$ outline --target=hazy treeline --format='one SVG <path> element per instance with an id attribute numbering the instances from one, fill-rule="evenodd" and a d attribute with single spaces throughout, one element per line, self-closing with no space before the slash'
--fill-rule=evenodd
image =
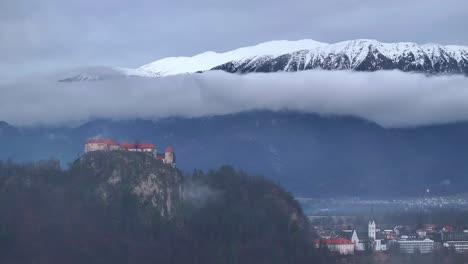
<path id="1" fill-rule="evenodd" d="M 93 187 L 96 183 L 77 162 L 64 171 L 54 160 L 25 164 L 17 164 L 10 162 L 0 162 L 0 262 L 12 264 L 21 263 L 302 263 L 329 263 L 326 255 L 319 257 L 312 247 L 308 224 L 300 207 L 290 194 L 266 179 L 248 176 L 229 167 L 225 167 L 205 173 L 198 171 L 186 178 L 186 199 L 175 217 L 168 219 L 160 216 L 159 212 L 144 209 L 138 199 L 130 192 L 123 192 L 106 201 L 102 200 Z"/>
<path id="2" fill-rule="evenodd" d="M 0 161 L 0 262 L 9 264 L 26 263 L 221 263 L 435 263 L 462 263 L 467 257 L 444 249 L 429 255 L 402 255 L 395 252 L 384 254 L 367 253 L 346 257 L 334 256 L 324 249 L 314 250 L 312 245 L 313 235 L 300 206 L 289 193 L 267 179 L 251 176 L 228 167 L 206 172 L 198 171 L 184 177 L 184 199 L 177 214 L 169 219 L 161 216 L 157 210 L 150 210 L 142 205 L 140 200 L 123 186 L 121 193 L 111 195 L 109 199 L 103 200 L 93 187 L 100 182 L 88 168 L 84 169 L 80 163 L 74 163 L 67 169 L 62 169 L 56 161 L 46 161 L 24 164 Z M 395 214 L 390 220 L 415 223 L 421 214 Z M 461 211 L 446 215 L 446 221 L 457 221 L 465 216 Z M 430 214 L 435 223 L 443 219 L 441 211 Z M 360 221 L 367 221 L 366 217 L 356 217 Z M 106 171 L 110 168 L 95 168 Z"/>

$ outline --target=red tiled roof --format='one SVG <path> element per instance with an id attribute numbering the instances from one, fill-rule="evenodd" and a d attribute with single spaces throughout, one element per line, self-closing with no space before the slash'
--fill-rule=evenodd
<path id="1" fill-rule="evenodd" d="M 91 138 L 87 140 L 86 143 L 87 144 L 95 143 L 100 144 L 115 145 L 119 145 L 116 142 L 111 139 L 103 138 Z"/>
<path id="2" fill-rule="evenodd" d="M 121 144 L 122 147 L 126 149 L 156 149 L 156 146 L 150 143 L 131 143 L 125 142 Z"/>
<path id="3" fill-rule="evenodd" d="M 316 244 L 324 243 L 326 244 L 339 245 L 350 244 L 354 244 L 352 241 L 345 238 L 337 237 L 338 238 L 321 239 L 317 239 L 313 242 Z"/>
<path id="4" fill-rule="evenodd" d="M 141 143 L 137 145 L 139 146 L 138 147 L 142 149 L 156 149 L 156 146 L 150 143 Z"/>
<path id="5" fill-rule="evenodd" d="M 121 144 L 121 148 L 122 147 L 126 149 L 132 149 L 136 148 L 136 144 L 125 142 Z"/>
<path id="6" fill-rule="evenodd" d="M 156 149 L 156 146 L 150 143 L 141 143 L 137 144 L 133 143 L 125 142 L 120 145 L 120 146 L 128 150 L 129 149 Z M 115 145 L 119 145 L 118 143 L 111 139 L 103 138 L 91 138 L 86 141 L 86 144 L 95 143 L 100 144 Z M 172 148 L 168 147 L 166 150 L 167 153 L 168 149 L 172 152 Z"/>
<path id="7" fill-rule="evenodd" d="M 169 152 L 172 153 L 173 151 L 172 147 L 170 146 L 168 146 L 165 151 L 165 152 Z"/>

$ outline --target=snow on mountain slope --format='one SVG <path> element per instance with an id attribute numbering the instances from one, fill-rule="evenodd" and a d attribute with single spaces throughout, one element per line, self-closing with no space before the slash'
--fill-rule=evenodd
<path id="1" fill-rule="evenodd" d="M 267 42 L 222 53 L 206 52 L 190 57 L 169 57 L 145 65 L 137 69 L 119 68 L 93 68 L 60 81 L 86 81 L 133 77 L 160 77 L 172 75 L 201 72 L 211 70 L 221 70 L 234 73 L 293 71 L 298 71 L 314 69 L 369 71 L 386 70 L 399 70 L 409 72 L 419 72 L 429 74 L 451 73 L 468 75 L 468 47 L 451 45 L 427 44 L 421 45 L 409 42 L 391 43 L 385 43 L 369 39 L 357 39 L 330 44 L 304 39 L 306 40 L 290 41 L 284 40 Z"/>
<path id="2" fill-rule="evenodd" d="M 94 81 L 116 79 L 134 77 L 157 77 L 156 75 L 149 72 L 142 71 L 137 69 L 124 68 L 114 67 L 88 67 L 74 70 L 73 72 L 63 73 L 61 75 L 71 76 L 73 77 L 60 78 L 60 82 L 90 81 Z"/>
<path id="3" fill-rule="evenodd" d="M 320 46 L 313 49 L 307 49 L 281 55 L 273 58 L 263 59 L 260 60 L 254 57 L 239 60 L 235 60 L 213 68 L 216 70 L 222 70 L 234 73 L 292 71 L 297 71 L 313 69 L 317 68 L 331 70 L 344 70 L 349 69 L 361 71 L 391 70 L 396 69 L 413 72 L 436 73 L 449 73 L 468 74 L 468 47 L 458 46 L 444 46 L 436 44 L 429 44 L 419 45 L 415 43 L 409 43 L 405 42 L 397 43 L 383 43 L 375 40 L 359 39 Z"/>
<path id="4" fill-rule="evenodd" d="M 250 47 L 246 47 L 223 53 L 218 53 L 210 51 L 191 57 L 174 57 L 166 58 L 150 63 L 139 68 L 138 70 L 155 74 L 162 76 L 196 72 L 209 70 L 219 65 L 226 63 L 230 61 L 251 58 L 265 58 L 263 57 L 271 58 L 295 51 L 307 49 L 312 49 L 323 46 L 328 44 L 310 40 L 303 40 L 293 41 L 281 40 L 262 43 L 258 45 Z"/>

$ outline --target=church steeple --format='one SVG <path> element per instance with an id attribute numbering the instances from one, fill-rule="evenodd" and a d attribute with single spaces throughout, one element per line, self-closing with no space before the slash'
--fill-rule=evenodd
<path id="1" fill-rule="evenodd" d="M 369 239 L 371 239 L 375 240 L 376 238 L 376 226 L 375 221 L 369 221 L 368 228 L 368 233 Z"/>

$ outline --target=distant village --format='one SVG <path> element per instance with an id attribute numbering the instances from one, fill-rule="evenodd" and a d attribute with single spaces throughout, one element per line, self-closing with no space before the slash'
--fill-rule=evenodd
<path id="1" fill-rule="evenodd" d="M 111 139 L 105 138 L 91 138 L 86 141 L 84 147 L 85 153 L 96 151 L 120 151 L 141 152 L 145 153 L 153 157 L 157 160 L 161 160 L 164 164 L 168 164 L 175 168 L 176 165 L 175 158 L 175 154 L 171 146 L 167 147 L 163 153 L 159 153 L 157 147 L 151 143 L 131 143 L 125 142 L 120 144 L 115 141 Z"/>
<path id="2" fill-rule="evenodd" d="M 351 255 L 366 251 L 384 252 L 389 251 L 405 254 L 424 254 L 431 253 L 438 249 L 447 249 L 457 253 L 464 253 L 468 252 L 468 230 L 457 230 L 453 227 L 448 225 L 438 227 L 432 224 L 427 224 L 415 230 L 408 226 L 397 226 L 387 229 L 378 227 L 374 221 L 369 221 L 367 230 L 361 232 L 354 229 L 332 230 L 315 226 L 314 229 L 320 238 L 315 240 L 314 244 L 316 248 L 325 248 L 333 253 L 341 255 Z"/>

